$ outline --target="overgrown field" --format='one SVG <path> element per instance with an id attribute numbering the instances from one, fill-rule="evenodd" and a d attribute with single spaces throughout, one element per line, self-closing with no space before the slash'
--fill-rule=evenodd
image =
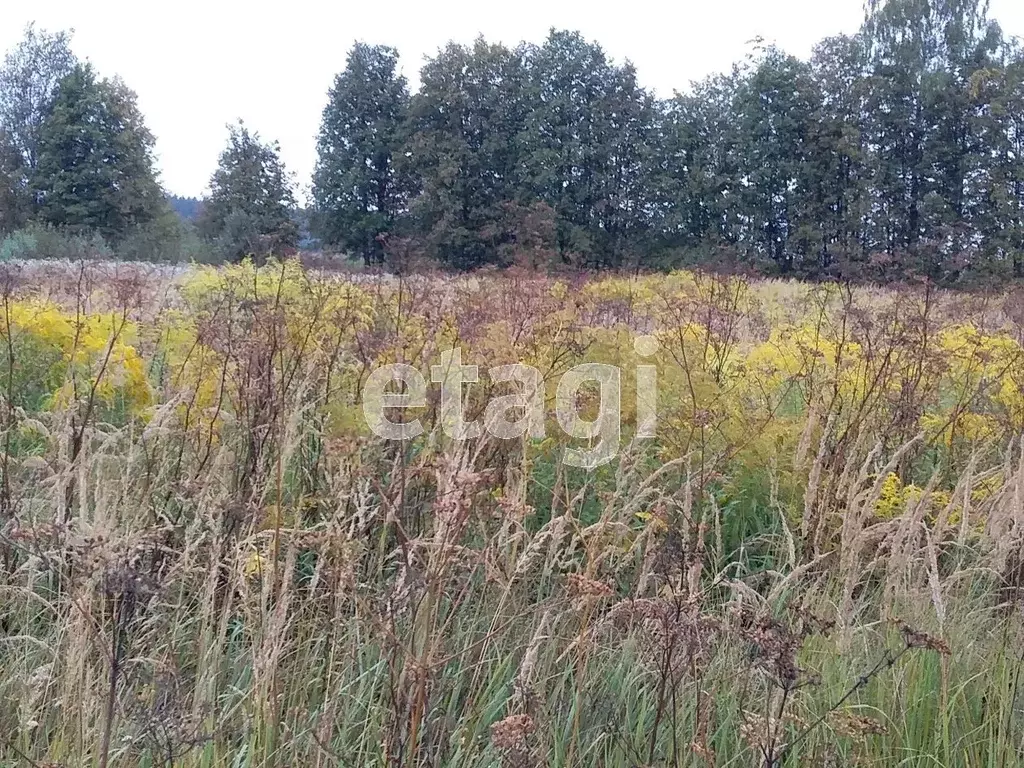
<path id="1" fill-rule="evenodd" d="M 0 285 L 0 765 L 53 766 L 986 766 L 1024 766 L 1024 295 L 965 296 L 913 286 L 890 290 L 746 281 L 694 274 L 559 279 L 514 272 L 458 278 L 321 275 L 289 262 L 169 273 L 122 265 L 5 267 Z M 454 441 L 444 434 L 437 385 L 430 384 L 419 438 L 384 442 L 366 428 L 359 394 L 371 373 L 385 363 L 411 364 L 429 379 L 443 352 L 456 347 L 481 376 L 464 390 L 468 419 L 509 390 L 486 375 L 493 366 L 524 362 L 542 371 L 546 390 L 546 436 Z M 590 472 L 560 460 L 570 442 L 553 418 L 555 387 L 566 370 L 587 361 L 622 369 L 622 444 L 615 460 Z M 636 440 L 637 369 L 657 366 L 658 436 Z M 642 359 L 634 349 L 637 336 L 657 336 L 660 351 Z M 585 415 L 596 407 L 588 389 L 576 403 Z"/>

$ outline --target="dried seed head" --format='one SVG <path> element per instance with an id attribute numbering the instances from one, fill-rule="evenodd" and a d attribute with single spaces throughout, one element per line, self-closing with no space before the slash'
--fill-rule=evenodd
<path id="1" fill-rule="evenodd" d="M 921 648 L 935 651 L 943 655 L 951 655 L 951 649 L 944 640 L 935 637 L 925 632 L 914 629 L 904 622 L 900 620 L 896 620 L 896 624 L 900 631 L 907 646 L 911 648 Z"/>
<path id="2" fill-rule="evenodd" d="M 873 735 L 883 735 L 887 733 L 885 725 L 874 719 L 858 715 L 848 711 L 838 711 L 829 716 L 829 721 L 836 733 L 847 738 L 861 739 Z"/>
<path id="3" fill-rule="evenodd" d="M 754 659 L 756 665 L 772 673 L 783 683 L 794 683 L 800 676 L 800 670 L 796 663 L 796 657 L 802 645 L 802 638 L 788 630 L 785 626 L 771 619 L 764 619 L 748 631 L 746 638 L 753 647 Z"/>
<path id="4" fill-rule="evenodd" d="M 744 716 L 739 728 L 741 738 L 745 741 L 752 750 L 766 757 L 765 764 L 775 765 L 775 758 L 784 752 L 787 745 L 781 740 L 782 732 L 782 725 L 777 718 L 749 712 L 744 712 Z"/>
<path id="5" fill-rule="evenodd" d="M 710 765 L 715 765 L 715 754 L 708 746 L 695 742 L 691 742 L 689 746 L 690 750 L 698 757 L 702 759 Z"/>
<path id="6" fill-rule="evenodd" d="M 667 662 L 672 676 L 697 675 L 706 667 L 716 650 L 716 641 L 722 629 L 721 623 L 717 618 L 701 614 L 696 601 L 676 599 L 643 599 L 622 601 L 614 605 L 604 619 L 604 623 L 620 630 L 639 629 L 642 648 L 658 669 Z"/>
<path id="7" fill-rule="evenodd" d="M 529 715 L 522 714 L 509 716 L 491 726 L 491 742 L 498 750 L 520 750 L 525 747 L 529 736 L 536 730 L 535 723 Z"/>
<path id="8" fill-rule="evenodd" d="M 601 582 L 582 575 L 573 573 L 568 575 L 567 579 L 568 583 L 568 592 L 571 597 L 577 598 L 581 597 L 602 598 L 609 597 L 613 594 L 613 590 L 608 586 Z"/>

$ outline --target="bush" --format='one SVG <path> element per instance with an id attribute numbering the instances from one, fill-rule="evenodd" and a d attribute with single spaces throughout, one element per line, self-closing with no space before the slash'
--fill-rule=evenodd
<path id="1" fill-rule="evenodd" d="M 32 233 L 20 229 L 8 235 L 0 244 L 0 261 L 15 261 L 32 258 L 38 247 L 38 242 Z"/>
<path id="2" fill-rule="evenodd" d="M 0 261 L 47 259 L 76 261 L 85 260 L 101 260 L 114 258 L 114 252 L 99 234 L 87 235 L 71 234 L 52 227 L 31 224 L 8 235 L 0 245 Z"/>
<path id="3" fill-rule="evenodd" d="M 169 207 L 151 222 L 133 228 L 117 245 L 116 254 L 119 259 L 130 261 L 174 263 L 211 262 L 211 249 L 203 245 L 193 225 L 183 220 Z"/>
<path id="4" fill-rule="evenodd" d="M 47 226 L 31 224 L 10 234 L 0 242 L 0 261 L 56 260 L 79 261 L 120 259 L 118 260 L 163 263 L 210 263 L 223 261 L 220 251 L 202 243 L 192 223 L 182 220 L 169 209 L 149 223 L 132 228 L 115 244 L 110 244 L 98 234 L 86 235 L 73 233 Z"/>

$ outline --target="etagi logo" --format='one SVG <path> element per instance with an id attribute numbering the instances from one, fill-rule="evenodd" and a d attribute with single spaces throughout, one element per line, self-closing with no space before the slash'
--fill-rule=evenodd
<path id="1" fill-rule="evenodd" d="M 463 365 L 461 349 L 456 348 L 441 354 L 441 364 L 431 367 L 431 382 L 440 385 L 440 418 L 444 434 L 455 440 L 479 439 L 484 433 L 502 440 L 520 439 L 527 436 L 542 440 L 546 435 L 545 393 L 543 375 L 534 367 L 520 363 L 493 367 L 486 372 L 491 383 L 515 385 L 517 392 L 492 398 L 486 405 L 482 421 L 466 422 L 463 407 L 463 386 L 479 382 L 479 370 L 477 365 Z M 590 470 L 611 462 L 618 454 L 621 437 L 621 370 L 617 366 L 585 362 L 565 372 L 558 380 L 555 401 L 555 420 L 566 435 L 589 444 L 587 449 L 572 447 L 566 449 L 562 461 L 568 465 Z M 419 420 L 405 421 L 388 419 L 388 412 L 398 409 L 421 408 L 427 406 L 427 382 L 418 369 L 406 364 L 391 364 L 372 371 L 363 389 L 362 408 L 368 427 L 378 436 L 387 440 L 409 440 L 421 435 L 425 431 Z M 636 370 L 636 439 L 652 439 L 657 435 L 657 368 L 653 365 L 637 365 Z M 592 390 L 596 384 L 599 402 L 596 419 L 588 421 L 581 415 L 579 405 L 586 388 Z M 640 358 L 650 358 L 658 352 L 660 344 L 654 336 L 641 336 L 634 340 L 634 350 Z"/>

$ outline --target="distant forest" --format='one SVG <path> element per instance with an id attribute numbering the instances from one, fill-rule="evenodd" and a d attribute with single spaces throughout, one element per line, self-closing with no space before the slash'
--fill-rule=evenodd
<path id="1" fill-rule="evenodd" d="M 181 197 L 173 195 L 168 195 L 168 201 L 175 213 L 187 221 L 194 221 L 198 220 L 201 206 L 201 200 L 189 197 Z"/>
<path id="2" fill-rule="evenodd" d="M 206 202 L 180 198 L 149 202 L 152 140 L 121 82 L 102 80 L 67 52 L 35 91 L 48 95 L 30 108 L 18 103 L 19 64 L 29 43 L 52 54 L 66 38 L 28 30 L 32 39 L 8 56 L 0 76 L 0 197 L 9 201 L 7 214 L 0 208 L 0 231 L 43 226 L 81 236 L 99 234 L 116 252 L 126 239 L 153 243 L 152 223 L 169 209 L 204 257 L 233 259 L 295 249 L 307 224 L 313 239 L 301 242 L 373 264 L 431 263 L 454 269 L 501 266 L 656 269 L 700 265 L 810 278 L 889 280 L 918 275 L 957 285 L 1024 276 L 1024 51 L 987 15 L 983 0 L 869 0 L 860 32 L 823 40 L 806 62 L 762 42 L 730 70 L 661 100 L 640 85 L 633 65 L 611 61 L 599 45 L 572 31 L 553 30 L 542 44 L 450 43 L 423 65 L 416 94 L 399 72 L 398 50 L 358 42 L 326 98 L 309 210 L 301 216 L 276 143 L 264 141 L 241 121 L 232 127 Z M 74 120 L 91 109 L 107 109 L 133 130 L 106 138 L 110 157 L 135 157 L 119 190 L 138 189 L 143 205 L 124 200 L 90 201 L 107 193 L 84 182 L 71 190 L 67 178 L 94 161 L 75 144 Z M 138 152 L 122 152 L 115 144 L 135 140 Z"/>

